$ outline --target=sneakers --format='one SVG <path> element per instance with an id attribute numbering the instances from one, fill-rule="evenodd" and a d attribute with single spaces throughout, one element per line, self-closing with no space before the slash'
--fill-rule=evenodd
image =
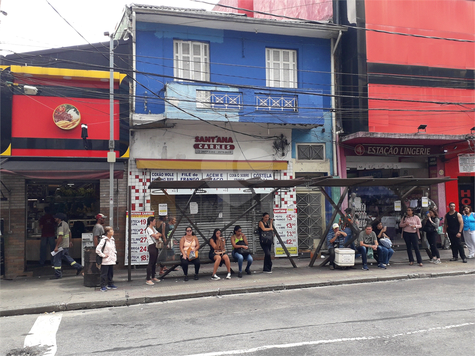
<path id="1" fill-rule="evenodd" d="M 458 261 L 458 258 L 454 258 L 456 257 L 452 258 L 448 261 Z"/>
<path id="2" fill-rule="evenodd" d="M 238 274 L 238 278 L 242 278 L 242 272 L 239 272 Z"/>
<path id="3" fill-rule="evenodd" d="M 221 279 L 220 276 L 219 278 L 216 274 L 212 276 L 211 279 L 211 280 L 215 280 L 216 281 Z"/>
<path id="4" fill-rule="evenodd" d="M 430 259 L 430 261 L 428 262 L 432 263 L 436 263 L 436 259 Z"/>
<path id="5" fill-rule="evenodd" d="M 152 278 L 152 281 L 155 282 L 160 282 L 161 280 L 156 278 Z"/>
<path id="6" fill-rule="evenodd" d="M 247 269 L 245 270 L 246 274 L 251 275 L 252 274 L 250 270 L 251 269 Z"/>
<path id="7" fill-rule="evenodd" d="M 147 279 L 146 284 L 151 286 L 155 284 L 150 280 L 148 280 Z"/>
<path id="8" fill-rule="evenodd" d="M 467 263 L 467 259 L 463 259 L 462 261 L 463 263 Z"/>
<path id="9" fill-rule="evenodd" d="M 271 271 L 263 271 L 263 273 L 266 273 L 270 274 L 273 272 Z"/>
<path id="10" fill-rule="evenodd" d="M 103 292 L 107 292 L 108 289 L 105 287 L 101 287 L 100 291 Z"/>
<path id="11" fill-rule="evenodd" d="M 382 264 L 378 264 L 378 267 L 382 269 L 386 269 L 386 267 Z"/>
<path id="12" fill-rule="evenodd" d="M 84 267 L 82 265 L 78 270 L 77 268 L 76 275 L 77 277 L 82 271 Z"/>
<path id="13" fill-rule="evenodd" d="M 363 265 L 362 269 L 365 270 L 369 270 L 368 266 L 367 265 Z"/>
<path id="14" fill-rule="evenodd" d="M 434 264 L 441 264 L 441 260 L 439 259 L 438 259 L 434 261 Z"/>
<path id="15" fill-rule="evenodd" d="M 193 278 L 195 280 L 199 280 L 199 278 L 198 274 L 195 274 Z"/>
<path id="16" fill-rule="evenodd" d="M 226 277 L 224 278 L 228 279 L 231 279 L 231 273 L 228 273 Z M 241 273 L 241 275 L 242 275 L 242 274 Z"/>
<path id="17" fill-rule="evenodd" d="M 185 274 L 184 281 L 186 281 L 184 282 L 189 281 L 189 277 L 186 275 Z"/>
<path id="18" fill-rule="evenodd" d="M 467 258 L 470 259 L 474 258 L 475 256 L 475 254 L 470 254 L 472 255 L 468 255 Z"/>
<path id="19" fill-rule="evenodd" d="M 107 289 L 116 290 L 117 288 L 118 287 L 114 285 L 110 285 L 106 287 Z"/>

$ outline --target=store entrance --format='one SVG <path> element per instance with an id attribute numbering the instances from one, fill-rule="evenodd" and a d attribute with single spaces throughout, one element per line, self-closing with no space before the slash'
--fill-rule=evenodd
<path id="1" fill-rule="evenodd" d="M 50 249 L 55 242 L 56 227 L 52 216 L 57 213 L 62 213 L 66 214 L 71 231 L 73 245 L 68 252 L 79 263 L 81 258 L 82 238 L 82 233 L 91 232 L 96 220 L 94 216 L 99 210 L 99 181 L 46 181 L 34 180 L 26 182 L 27 209 L 26 214 L 26 270 L 32 270 L 36 274 L 42 274 L 41 268 L 47 268 L 51 271 L 51 256 Z"/>

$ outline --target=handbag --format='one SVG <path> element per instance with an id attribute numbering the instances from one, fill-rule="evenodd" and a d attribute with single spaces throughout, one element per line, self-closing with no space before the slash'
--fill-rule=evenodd
<path id="1" fill-rule="evenodd" d="M 388 238 L 381 238 L 379 241 L 382 246 L 388 248 L 388 249 L 392 247 L 392 241 Z"/>
<path id="2" fill-rule="evenodd" d="M 160 239 L 156 240 L 156 248 L 160 250 L 164 248 L 164 244 L 162 238 L 158 238 Z"/>
<path id="3" fill-rule="evenodd" d="M 241 254 L 244 258 L 245 260 L 251 254 L 249 250 L 242 247 L 239 247 L 234 249 L 235 253 L 237 253 Z M 246 246 L 244 241 L 242 240 L 241 240 L 237 242 L 236 245 L 241 246 Z"/>
<path id="4" fill-rule="evenodd" d="M 189 261 L 193 260 L 197 258 L 198 258 L 198 251 L 193 251 L 191 250 L 191 246 L 190 246 L 187 251 L 187 256 Z"/>
<path id="5" fill-rule="evenodd" d="M 273 242 L 273 230 L 268 230 L 270 231 L 261 231 L 260 237 L 261 243 L 266 244 L 272 244 Z"/>
<path id="6" fill-rule="evenodd" d="M 103 257 L 102 257 L 97 254 L 96 255 L 96 265 L 99 270 L 102 264 Z M 105 248 L 106 242 L 107 244 L 107 239 L 106 239 L 101 251 L 103 253 Z"/>
<path id="7" fill-rule="evenodd" d="M 427 233 L 432 233 L 436 231 L 436 230 L 432 223 L 431 224 L 429 220 L 426 220 L 426 222 L 421 230 Z"/>

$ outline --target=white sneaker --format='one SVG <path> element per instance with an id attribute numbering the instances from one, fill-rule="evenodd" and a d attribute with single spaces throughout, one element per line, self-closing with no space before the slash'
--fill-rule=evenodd
<path id="1" fill-rule="evenodd" d="M 473 254 L 470 255 L 466 257 L 470 259 L 471 259 L 475 257 L 475 255 Z"/>
<path id="2" fill-rule="evenodd" d="M 213 275 L 211 278 L 211 280 L 217 280 L 215 281 L 220 280 L 220 277 L 216 276 L 218 275 Z"/>
<path id="3" fill-rule="evenodd" d="M 228 273 L 226 277 L 226 279 L 231 279 L 231 273 Z"/>

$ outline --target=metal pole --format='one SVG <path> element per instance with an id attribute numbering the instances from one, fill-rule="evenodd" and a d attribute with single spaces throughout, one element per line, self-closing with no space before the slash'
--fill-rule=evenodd
<path id="1" fill-rule="evenodd" d="M 110 183 L 110 188 L 109 195 L 110 199 L 109 218 L 109 223 L 111 227 L 114 227 L 113 209 L 114 207 L 114 170 L 115 156 L 114 147 L 115 149 L 114 140 L 114 47 L 113 49 L 114 43 L 113 35 L 110 35 L 110 88 L 110 128 L 109 151 L 107 159 L 109 163 L 110 167 L 110 177 L 109 175 Z"/>
<path id="2" fill-rule="evenodd" d="M 128 216 L 128 227 L 127 232 L 128 252 L 128 257 L 127 261 L 128 269 L 128 280 L 130 283 L 131 279 L 131 250 L 132 252 L 131 245 L 131 240 L 132 230 L 131 223 L 132 225 L 131 214 L 132 213 L 131 208 L 132 204 L 131 203 L 132 191 L 132 187 L 130 186 L 128 190 L 128 200 L 127 204 Z"/>

